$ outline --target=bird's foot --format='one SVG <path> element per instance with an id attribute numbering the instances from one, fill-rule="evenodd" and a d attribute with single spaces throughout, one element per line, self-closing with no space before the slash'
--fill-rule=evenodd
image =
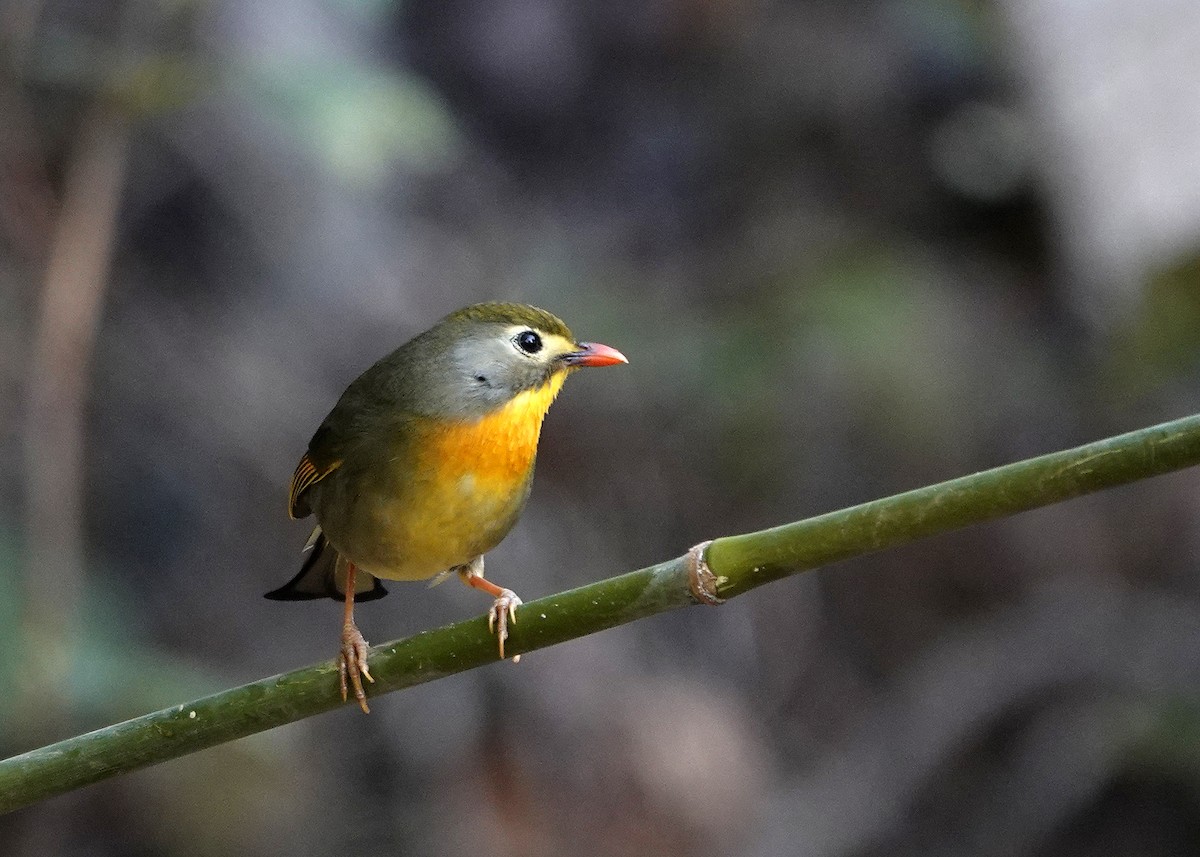
<path id="1" fill-rule="evenodd" d="M 467 585 L 491 595 L 495 600 L 487 616 L 489 631 L 497 634 L 500 660 L 505 658 L 505 641 L 509 638 L 508 625 L 517 623 L 516 610 L 522 603 L 521 599 L 511 590 L 499 586 L 484 578 L 484 559 L 482 555 L 474 558 L 471 562 L 453 568 Z M 520 656 L 516 655 L 512 659 L 514 663 L 519 662 Z"/>
<path id="2" fill-rule="evenodd" d="M 505 657 L 504 649 L 505 643 L 509 636 L 508 627 L 510 621 L 514 626 L 517 622 L 516 610 L 524 602 L 510 589 L 501 589 L 496 597 L 492 607 L 488 614 L 488 623 L 489 631 L 497 635 L 499 648 L 499 656 L 502 661 Z M 519 662 L 520 655 L 515 655 L 513 659 L 514 663 Z"/>
<path id="3" fill-rule="evenodd" d="M 341 696 L 344 703 L 348 698 L 348 691 L 352 686 L 355 698 L 364 713 L 369 713 L 370 709 L 367 703 L 362 681 L 364 677 L 370 682 L 375 682 L 369 671 L 367 662 L 368 644 L 359 630 L 353 623 L 348 623 L 342 628 L 341 647 L 338 658 L 338 668 Z"/>

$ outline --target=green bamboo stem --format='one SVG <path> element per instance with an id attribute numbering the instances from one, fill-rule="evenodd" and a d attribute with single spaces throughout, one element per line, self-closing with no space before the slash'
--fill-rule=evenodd
<path id="1" fill-rule="evenodd" d="M 723 598 L 734 597 L 756 587 L 800 571 L 1200 463 L 1200 417 L 1196 415 L 1067 450 L 1008 465 L 764 531 L 718 539 L 708 547 L 707 558 Z M 334 663 L 327 661 L 155 712 L 0 761 L 0 814 L 112 776 L 324 712 L 341 705 Z M 506 649 L 513 655 L 529 652 L 695 602 L 689 588 L 689 566 L 686 556 L 524 604 Z M 482 666 L 496 659 L 495 640 L 481 616 L 372 648 L 370 664 L 376 682 L 367 689 L 372 697 Z"/>

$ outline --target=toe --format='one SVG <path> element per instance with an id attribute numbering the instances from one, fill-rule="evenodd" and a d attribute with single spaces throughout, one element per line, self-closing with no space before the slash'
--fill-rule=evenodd
<path id="1" fill-rule="evenodd" d="M 493 610 L 491 615 L 495 620 L 500 660 L 505 658 L 504 645 L 508 637 L 508 616 L 506 606 L 498 603 Z"/>
<path id="2" fill-rule="evenodd" d="M 358 653 L 357 665 L 359 674 L 370 682 L 374 683 L 374 679 L 370 673 L 367 662 L 366 655 L 366 650 L 365 647 Z"/>

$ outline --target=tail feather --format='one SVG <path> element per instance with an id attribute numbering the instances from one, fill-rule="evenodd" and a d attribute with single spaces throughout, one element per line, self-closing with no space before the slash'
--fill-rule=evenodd
<path id="1" fill-rule="evenodd" d="M 303 551 L 308 554 L 298 574 L 284 586 L 265 594 L 267 599 L 284 601 L 326 598 L 341 600 L 345 599 L 345 562 L 337 562 L 340 558 L 336 550 L 331 546 L 318 525 L 314 530 Z M 379 580 L 362 569 L 358 569 L 355 578 L 355 601 L 368 601 L 381 598 L 388 593 Z"/>

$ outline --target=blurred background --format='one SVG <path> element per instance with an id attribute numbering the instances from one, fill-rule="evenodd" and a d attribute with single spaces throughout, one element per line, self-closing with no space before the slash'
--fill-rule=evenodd
<path id="1" fill-rule="evenodd" d="M 285 515 L 286 482 L 309 437 L 346 384 L 375 359 L 457 307 L 487 298 L 535 302 L 630 356 L 630 368 L 575 377 L 547 419 L 532 501 L 519 527 L 488 559 L 489 576 L 531 599 L 677 555 L 700 539 L 769 526 L 1200 411 L 1200 6 L 1187 0 L 866 0 L 608 0 L 405 0 L 6 0 L 0 9 L 0 563 L 0 754 L 8 754 L 334 655 L 340 612 L 332 601 L 279 605 L 260 596 L 293 576 L 310 527 Z M 802 575 L 723 605 L 666 615 L 374 701 L 369 718 L 351 707 L 79 791 L 0 819 L 0 853 L 11 855 L 437 854 L 442 855 L 1188 855 L 1200 849 L 1200 483 L 1187 471 Z M 395 584 L 390 598 L 359 607 L 359 626 L 376 643 L 483 612 L 486 600 L 458 585 Z"/>

